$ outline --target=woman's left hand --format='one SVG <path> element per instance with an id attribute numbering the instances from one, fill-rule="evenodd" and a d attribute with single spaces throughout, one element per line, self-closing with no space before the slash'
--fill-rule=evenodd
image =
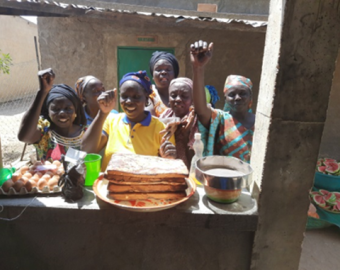
<path id="1" fill-rule="evenodd" d="M 162 144 L 165 141 L 171 140 L 170 139 L 175 133 L 180 122 L 179 117 L 178 119 L 174 119 L 174 121 L 170 122 L 166 125 L 165 129 L 159 132 L 160 135 L 163 135 L 162 140 Z"/>
<path id="2" fill-rule="evenodd" d="M 160 148 L 160 155 L 162 158 L 175 159 L 176 159 L 177 155 L 176 147 L 170 141 L 167 141 L 163 142 Z"/>

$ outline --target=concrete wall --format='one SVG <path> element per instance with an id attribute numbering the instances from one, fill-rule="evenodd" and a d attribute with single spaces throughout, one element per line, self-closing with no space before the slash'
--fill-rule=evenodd
<path id="1" fill-rule="evenodd" d="M 325 124 L 321 143 L 320 147 L 319 156 L 322 157 L 334 158 L 335 159 L 340 160 L 340 121 L 339 123 L 340 107 L 339 105 L 340 101 L 340 52 L 338 55 L 333 80 L 328 107 L 326 123 Z"/>
<path id="2" fill-rule="evenodd" d="M 117 87 L 117 46 L 143 46 L 136 43 L 137 35 L 150 35 L 157 36 L 158 42 L 147 47 L 174 47 L 176 56 L 180 64 L 180 76 L 186 76 L 191 77 L 192 72 L 189 60 L 189 47 L 192 42 L 201 39 L 215 42 L 215 48 L 214 57 L 207 71 L 206 78 L 206 84 L 214 85 L 218 89 L 221 100 L 218 105 L 222 107 L 224 102 L 223 93 L 223 87 L 226 76 L 230 74 L 241 74 L 252 79 L 254 86 L 254 104 L 256 104 L 257 95 L 260 76 L 264 43 L 265 32 L 253 32 L 250 26 L 248 31 L 240 31 L 232 30 L 232 25 L 218 23 L 218 27 L 206 22 L 193 21 L 190 27 L 182 27 L 173 20 L 150 17 L 146 19 L 135 16 L 124 17 L 117 15 L 115 20 L 105 20 L 86 18 L 39 18 L 38 22 L 40 46 L 43 68 L 53 67 L 56 74 L 56 83 L 65 83 L 73 86 L 77 78 L 89 74 L 96 76 L 103 81 L 107 89 Z M 207 27 L 194 27 L 203 24 Z M 145 67 L 148 68 L 148 62 Z"/>
<path id="3" fill-rule="evenodd" d="M 258 14 L 267 15 L 269 10 L 269 0 L 213 0 L 185 0 L 187 1 L 179 0 L 123 0 L 103 0 L 101 1 L 126 4 L 147 6 L 156 7 L 168 8 L 190 10 L 197 10 L 197 3 L 205 3 L 216 4 L 218 7 L 218 12 L 223 13 L 231 13 L 254 14 Z"/>
<path id="4" fill-rule="evenodd" d="M 12 59 L 12 65 L 10 68 L 10 75 L 0 74 L 0 102 L 21 98 L 27 95 L 31 95 L 37 91 L 38 85 L 37 73 L 38 69 L 34 41 L 34 36 L 38 36 L 37 27 L 38 26 L 18 16 L 0 16 L 0 48 L 3 53 L 9 53 Z"/>

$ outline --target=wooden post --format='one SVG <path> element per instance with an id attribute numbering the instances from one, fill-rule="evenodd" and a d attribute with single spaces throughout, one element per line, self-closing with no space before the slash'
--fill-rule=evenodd
<path id="1" fill-rule="evenodd" d="M 251 163 L 255 170 L 253 177 L 257 184 L 263 189 L 259 195 L 259 216 L 258 227 L 255 237 L 251 266 L 251 270 L 284 269 L 298 269 L 302 243 L 307 219 L 307 211 L 309 203 L 309 191 L 313 184 L 315 167 L 325 120 L 332 80 L 339 43 L 340 29 L 339 0 L 297 0 L 293 1 L 271 0 L 258 103 L 256 115 L 256 123 Z"/>

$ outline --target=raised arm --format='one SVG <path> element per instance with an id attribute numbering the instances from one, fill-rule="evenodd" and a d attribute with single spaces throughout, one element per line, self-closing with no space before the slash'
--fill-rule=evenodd
<path id="1" fill-rule="evenodd" d="M 37 127 L 38 122 L 41 110 L 46 97 L 52 88 L 55 76 L 54 71 L 50 68 L 45 70 L 38 72 L 38 75 L 40 87 L 34 100 L 27 112 L 24 115 L 21 122 L 18 134 L 18 139 L 23 142 L 28 143 L 35 143 L 39 141 L 41 137 L 41 131 Z"/>
<path id="2" fill-rule="evenodd" d="M 205 86 L 204 79 L 205 67 L 212 57 L 213 49 L 213 43 L 207 44 L 208 43 L 201 40 L 196 42 L 190 46 L 190 56 L 193 69 L 193 96 L 195 111 L 198 117 L 198 120 L 207 128 L 209 127 L 211 116 L 211 108 L 207 105 L 205 93 Z"/>
<path id="3" fill-rule="evenodd" d="M 98 153 L 106 144 L 108 139 L 107 135 L 102 133 L 104 123 L 111 110 L 113 110 L 115 105 L 115 99 L 116 89 L 104 92 L 99 96 L 97 100 L 99 105 L 99 110 L 95 118 L 85 133 L 82 139 L 82 150 L 88 153 Z"/>

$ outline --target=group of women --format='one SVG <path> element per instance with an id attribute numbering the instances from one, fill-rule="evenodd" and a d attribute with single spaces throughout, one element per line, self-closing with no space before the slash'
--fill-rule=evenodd
<path id="1" fill-rule="evenodd" d="M 19 140 L 34 145 L 39 160 L 59 160 L 69 147 L 80 149 L 89 153 L 99 153 L 104 150 L 101 170 L 105 170 L 112 154 L 119 152 L 130 152 L 138 154 L 182 159 L 188 167 L 194 154 L 192 147 L 195 132 L 201 132 L 204 145 L 204 155 L 221 155 L 234 156 L 249 162 L 255 118 L 250 109 L 252 97 L 252 82 L 243 76 L 229 75 L 225 83 L 224 92 L 226 105 L 224 110 L 215 109 L 214 104 L 218 98 L 215 92 L 204 85 L 205 68 L 213 55 L 213 44 L 197 40 L 190 48 L 191 63 L 193 68 L 193 79 L 179 77 L 179 64 L 172 54 L 164 52 L 155 52 L 150 60 L 150 71 L 156 84 L 152 85 L 145 71 L 132 72 L 125 74 L 119 83 L 119 99 L 123 114 L 114 110 L 117 89 L 106 91 L 102 82 L 93 76 L 86 76 L 78 79 L 74 89 L 64 84 L 53 85 L 55 76 L 51 68 L 39 74 L 40 88 L 32 105 L 23 117 L 18 136 Z"/>

